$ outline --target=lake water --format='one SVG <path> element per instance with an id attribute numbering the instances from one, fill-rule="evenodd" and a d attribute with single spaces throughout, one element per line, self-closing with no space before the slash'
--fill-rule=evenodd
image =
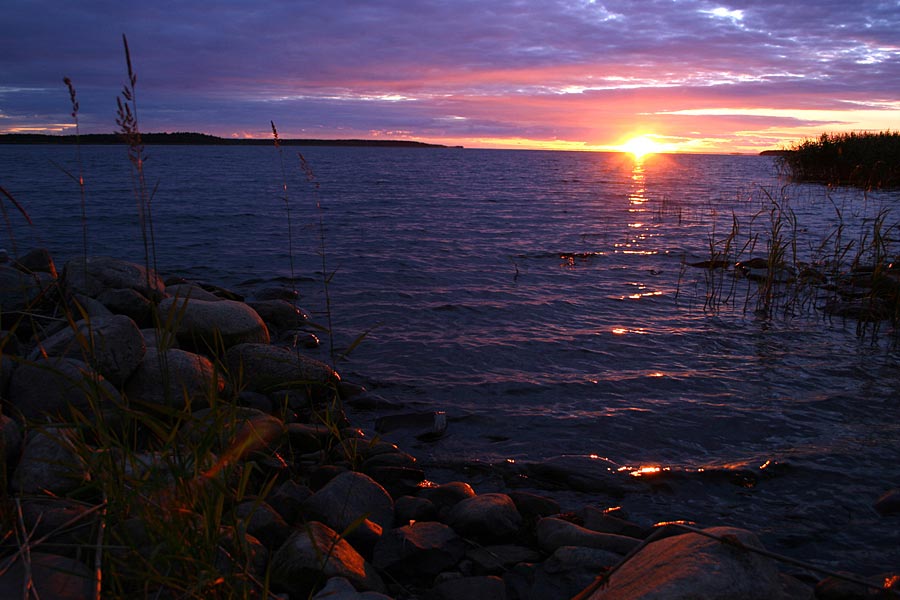
<path id="1" fill-rule="evenodd" d="M 340 351 L 365 331 L 369 336 L 338 368 L 342 375 L 414 410 L 444 410 L 450 418 L 449 434 L 435 443 L 402 440 L 423 462 L 500 464 L 509 469 L 563 455 L 604 457 L 628 471 L 650 466 L 665 469 L 655 490 L 619 500 L 640 523 L 674 519 L 745 526 L 759 532 L 768 548 L 835 568 L 873 574 L 900 566 L 900 520 L 878 517 L 870 507 L 882 492 L 900 485 L 900 352 L 889 326 L 859 334 L 856 322 L 824 318 L 813 301 L 793 304 L 782 298 L 768 314 L 757 310 L 757 286 L 726 272 L 690 267 L 724 247 L 735 222 L 739 228 L 732 244 L 744 259 L 762 255 L 778 223 L 800 259 L 819 259 L 852 242 L 855 249 L 877 213 L 900 200 L 900 195 L 784 184 L 767 156 L 655 155 L 640 161 L 618 154 L 439 149 L 301 148 L 318 185 L 309 183 L 293 148 L 238 147 L 149 147 L 146 168 L 148 186 L 157 186 L 152 205 L 159 270 L 247 291 L 291 277 L 291 247 L 303 305 L 320 323 L 326 321 L 321 252 L 324 246 L 336 347 Z M 0 146 L 0 184 L 26 208 L 35 224 L 28 228 L 14 212 L 0 235 L 0 247 L 49 247 L 61 263 L 83 251 L 79 189 L 62 169 L 78 173 L 74 147 Z M 128 160 L 121 147 L 82 147 L 80 164 L 85 176 L 89 252 L 144 262 Z M 753 486 L 702 475 L 722 468 L 758 475 Z M 572 500 L 610 505 L 614 500 L 581 495 Z"/>

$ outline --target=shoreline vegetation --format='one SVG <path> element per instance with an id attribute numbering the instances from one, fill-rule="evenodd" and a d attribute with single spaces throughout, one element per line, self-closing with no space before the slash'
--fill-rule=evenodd
<path id="1" fill-rule="evenodd" d="M 251 138 L 224 138 L 207 134 L 192 132 L 175 132 L 171 133 L 141 133 L 141 140 L 144 145 L 194 145 L 217 146 L 272 146 L 271 139 Z M 121 133 L 100 134 L 58 135 L 9 133 L 0 135 L 0 144 L 35 145 L 119 145 L 124 144 Z M 324 146 L 369 147 L 423 148 L 462 148 L 462 146 L 450 146 L 407 140 L 324 139 L 279 139 L 281 146 Z"/>

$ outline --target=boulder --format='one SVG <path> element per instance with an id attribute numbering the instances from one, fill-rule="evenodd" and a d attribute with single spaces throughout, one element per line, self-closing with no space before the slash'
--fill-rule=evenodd
<path id="1" fill-rule="evenodd" d="M 57 278 L 57 269 L 50 253 L 46 248 L 37 248 L 31 250 L 14 262 L 14 266 L 18 269 L 27 273 L 36 273 L 40 272 L 50 274 L 53 278 Z"/>
<path id="2" fill-rule="evenodd" d="M 112 408 L 121 403 L 121 398 L 113 386 L 86 364 L 72 358 L 42 358 L 35 361 L 20 364 L 13 372 L 8 393 L 10 404 L 22 418 L 30 420 L 48 416 L 53 419 L 67 421 L 71 419 L 73 409 L 92 417 L 96 408 L 110 415 Z"/>
<path id="3" fill-rule="evenodd" d="M 350 470 L 337 475 L 309 498 L 305 505 L 306 510 L 316 519 L 341 532 L 362 517 L 366 518 L 384 528 L 390 528 L 393 523 L 394 512 L 393 501 L 383 487 L 366 475 Z"/>
<path id="4" fill-rule="evenodd" d="M 598 509 L 590 506 L 585 506 L 579 513 L 584 522 L 584 527 L 593 531 L 605 533 L 609 533 L 636 538 L 645 538 L 645 530 L 638 525 L 617 516 L 612 512 Z"/>
<path id="5" fill-rule="evenodd" d="M 461 599 L 472 600 L 506 600 L 506 586 L 501 578 L 493 576 L 475 576 L 471 577 L 458 577 L 445 579 L 436 584 L 433 589 L 434 598 L 441 600 L 457 600 Z"/>
<path id="6" fill-rule="evenodd" d="M 476 494 L 472 487 L 468 483 L 459 481 L 455 481 L 432 487 L 425 487 L 420 489 L 418 496 L 429 500 L 435 507 L 439 514 L 448 513 L 450 509 L 461 501 L 475 496 Z"/>
<path id="7" fill-rule="evenodd" d="M 0 265 L 0 305 L 3 309 L 4 318 L 10 313 L 23 310 L 34 302 L 43 289 L 44 285 L 41 278 L 34 274 L 28 274 L 7 265 Z"/>
<path id="8" fill-rule="evenodd" d="M 13 419 L 6 415 L 0 414 L 0 461 L 5 461 L 5 466 L 9 468 L 13 467 L 21 452 L 23 437 L 19 424 Z M 0 462 L 0 473 L 9 472 L 3 470 L 4 463 Z"/>
<path id="9" fill-rule="evenodd" d="M 190 404 L 196 406 L 206 406 L 210 398 L 224 391 L 224 382 L 210 361 L 202 356 L 178 349 L 168 349 L 162 355 L 153 348 L 149 348 L 146 353 L 143 360 L 126 384 L 125 391 L 128 398 L 152 404 L 169 406 L 180 409 Z"/>
<path id="10" fill-rule="evenodd" d="M 448 524 L 461 534 L 465 536 L 481 540 L 501 540 L 514 536 L 522 524 L 522 518 L 514 503 L 508 495 L 500 493 L 487 493 L 478 495 L 462 500 L 451 509 L 448 516 Z"/>
<path id="11" fill-rule="evenodd" d="M 541 561 L 542 557 L 538 551 L 524 546 L 512 545 L 493 545 L 491 546 L 478 546 L 467 551 L 466 558 L 472 561 L 482 573 L 499 574 L 508 570 L 519 563 L 535 563 Z"/>
<path id="12" fill-rule="evenodd" d="M 381 593 L 372 591 L 358 592 L 346 578 L 340 577 L 332 577 L 321 590 L 312 597 L 312 600 L 392 600 L 391 598 Z"/>
<path id="13" fill-rule="evenodd" d="M 519 512 L 526 521 L 534 522 L 537 518 L 560 514 L 560 507 L 559 503 L 550 498 L 531 493 L 520 491 L 510 491 L 508 494 L 515 504 Z"/>
<path id="14" fill-rule="evenodd" d="M 61 556 L 37 551 L 31 551 L 26 562 L 22 559 L 14 561 L 9 568 L 0 573 L 0 598 L 22 598 L 26 583 L 30 582 L 35 588 L 27 596 L 49 600 L 81 600 L 94 597 L 94 583 L 92 571 L 81 562 Z"/>
<path id="15" fill-rule="evenodd" d="M 119 388 L 136 369 L 143 359 L 146 349 L 143 336 L 132 319 L 121 314 L 105 317 L 97 317 L 76 322 L 74 328 L 68 327 L 41 341 L 29 356 L 29 360 L 36 361 L 42 356 L 75 358 L 91 365 L 108 381 Z"/>
<path id="16" fill-rule="evenodd" d="M 356 589 L 383 592 L 385 588 L 381 579 L 373 567 L 345 540 L 329 527 L 317 521 L 309 521 L 299 529 L 294 531 L 285 543 L 274 553 L 271 563 L 271 581 L 275 585 L 305 598 L 322 577 L 343 577 L 349 580 Z"/>
<path id="17" fill-rule="evenodd" d="M 647 491 L 648 487 L 645 483 L 620 472 L 619 465 L 606 459 L 579 455 L 556 456 L 539 463 L 532 463 L 526 466 L 526 474 L 531 478 L 538 481 L 544 481 L 554 486 L 589 493 L 603 493 L 617 498 L 629 493 Z"/>
<path id="18" fill-rule="evenodd" d="M 542 563 L 534 568 L 528 592 L 529 597 L 551 600 L 569 600 L 592 583 L 601 571 L 620 562 L 622 556 L 602 550 L 592 548 L 564 546 L 558 549 Z"/>
<path id="19" fill-rule="evenodd" d="M 380 570 L 385 570 L 396 575 L 417 576 L 432 578 L 437 574 L 452 568 L 461 560 L 465 553 L 466 544 L 450 527 L 436 522 L 418 522 L 413 524 L 386 531 L 374 548 L 373 565 Z"/>
<path id="20" fill-rule="evenodd" d="M 81 258 L 70 259 L 64 267 L 63 278 L 66 286 L 71 293 L 80 293 L 95 298 L 108 289 L 126 289 L 135 290 L 143 296 L 152 300 L 162 297 L 165 287 L 162 281 L 155 272 L 135 263 L 109 257 L 88 257 L 86 261 Z"/>
<path id="21" fill-rule="evenodd" d="M 763 548 L 755 535 L 745 530 L 727 527 L 716 527 L 703 530 L 708 533 L 731 540 L 728 544 L 694 533 L 665 538 L 647 545 L 611 575 L 606 584 L 591 595 L 589 600 L 629 600 L 639 598 L 643 600 L 685 600 L 699 598 L 706 600 L 755 600 L 761 598 L 781 598 L 782 585 L 777 564 L 773 560 L 742 548 L 737 545 Z"/>
<path id="22" fill-rule="evenodd" d="M 409 524 L 410 521 L 431 521 L 437 519 L 437 510 L 433 503 L 427 499 L 413 496 L 399 496 L 395 501 L 395 524 L 402 525 Z"/>
<path id="23" fill-rule="evenodd" d="M 62 495 L 80 486 L 88 477 L 87 469 L 82 459 L 75 450 L 73 430 L 61 427 L 47 427 L 49 428 L 32 430 L 27 436 L 20 459 L 13 473 L 12 486 L 14 491 L 24 494 L 48 493 Z"/>
<path id="24" fill-rule="evenodd" d="M 268 329 L 258 314 L 245 303 L 229 300 L 206 301 L 193 299 L 168 298 L 159 303 L 160 322 L 177 322 L 176 336 L 181 347 L 204 353 L 213 353 L 222 348 L 227 349 L 238 344 L 251 343 L 269 344 L 270 339 Z"/>
<path id="25" fill-rule="evenodd" d="M 294 304 L 285 300 L 277 299 L 272 300 L 250 301 L 247 304 L 256 311 L 270 328 L 278 330 L 285 330 L 294 329 L 304 324 L 308 321 L 308 316 Z"/>
<path id="26" fill-rule="evenodd" d="M 141 293 L 133 289 L 108 289 L 99 294 L 96 299 L 113 313 L 127 316 L 143 326 L 153 326 L 153 302 Z"/>
<path id="27" fill-rule="evenodd" d="M 540 520 L 536 527 L 536 535 L 539 546 L 547 552 L 552 552 L 563 546 L 579 546 L 605 550 L 623 555 L 629 552 L 640 544 L 642 540 L 620 535 L 596 532 L 559 518 L 549 517 Z"/>
<path id="28" fill-rule="evenodd" d="M 240 533 L 248 533 L 259 540 L 268 548 L 278 548 L 286 541 L 290 533 L 290 528 L 283 518 L 270 506 L 264 502 L 248 500 L 240 503 L 234 510 Z"/>
<path id="29" fill-rule="evenodd" d="M 227 363 L 230 372 L 235 379 L 241 381 L 247 389 L 264 393 L 289 389 L 304 389 L 310 386 L 319 386 L 337 383 L 341 378 L 326 364 L 283 348 L 264 344 L 248 343 L 236 345 L 227 351 Z"/>
<path id="30" fill-rule="evenodd" d="M 220 301 L 222 298 L 206 290 L 198 285 L 187 283 L 181 283 L 173 285 L 166 286 L 166 292 L 169 296 L 181 299 L 211 301 Z"/>

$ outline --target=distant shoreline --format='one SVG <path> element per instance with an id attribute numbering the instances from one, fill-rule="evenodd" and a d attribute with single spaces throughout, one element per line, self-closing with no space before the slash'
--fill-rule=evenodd
<path id="1" fill-rule="evenodd" d="M 223 138 L 206 134 L 187 132 L 175 133 L 147 133 L 140 136 L 144 145 L 201 145 L 224 146 L 273 146 L 273 139 L 243 138 Z M 59 144 L 106 145 L 117 145 L 125 143 L 119 134 L 52 135 L 42 134 L 0 134 L 0 144 L 40 145 Z M 413 141 L 399 140 L 329 139 L 280 139 L 279 144 L 285 146 L 326 146 L 371 147 L 424 148 L 462 148 L 462 146 L 450 146 Z"/>

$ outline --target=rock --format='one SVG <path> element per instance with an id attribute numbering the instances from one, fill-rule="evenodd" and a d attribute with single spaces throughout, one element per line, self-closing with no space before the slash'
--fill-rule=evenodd
<path id="1" fill-rule="evenodd" d="M 240 587 L 230 590 L 234 596 L 248 598 L 259 597 L 257 583 L 265 579 L 269 560 L 269 550 L 259 539 L 245 532 L 236 532 L 234 528 L 224 526 L 220 531 L 221 536 L 218 541 L 215 563 L 216 570 L 220 573 L 228 573 L 238 575 L 234 582 Z"/>
<path id="2" fill-rule="evenodd" d="M 392 497 L 397 497 L 413 493 L 425 479 L 425 474 L 423 470 L 415 467 L 389 466 L 378 466 L 377 465 L 362 470 L 384 487 Z"/>
<path id="3" fill-rule="evenodd" d="M 289 479 L 280 484 L 268 497 L 268 502 L 271 507 L 278 512 L 285 521 L 290 525 L 295 524 L 299 519 L 302 513 L 302 508 L 307 499 L 312 496 L 313 492 L 310 488 Z"/>
<path id="4" fill-rule="evenodd" d="M 622 556 L 602 550 L 584 547 L 565 546 L 557 549 L 547 560 L 535 567 L 531 581 L 527 588 L 527 595 L 532 598 L 567 600 L 579 593 L 592 583 L 598 574 L 608 567 L 619 563 Z"/>
<path id="5" fill-rule="evenodd" d="M 878 498 L 874 505 L 874 509 L 882 516 L 900 514 L 900 489 L 895 488 L 886 492 Z"/>
<path id="6" fill-rule="evenodd" d="M 0 598 L 22 598 L 26 582 L 30 581 L 34 586 L 33 591 L 27 596 L 49 600 L 81 600 L 94 597 L 94 582 L 91 570 L 81 562 L 61 556 L 32 550 L 29 554 L 27 568 L 22 559 L 14 561 L 9 569 L 0 574 Z"/>
<path id="7" fill-rule="evenodd" d="M 269 548 L 278 548 L 286 541 L 290 533 L 290 528 L 283 518 L 270 506 L 266 502 L 249 500 L 240 503 L 234 510 L 240 532 L 247 533 L 256 538 Z"/>
<path id="8" fill-rule="evenodd" d="M 97 300 L 113 313 L 127 316 L 143 326 L 152 326 L 153 303 L 144 295 L 134 289 L 107 289 L 97 296 Z"/>
<path id="9" fill-rule="evenodd" d="M 517 564 L 525 562 L 532 563 L 538 562 L 542 559 L 541 554 L 531 548 L 515 545 L 494 545 L 490 546 L 481 546 L 467 550 L 466 557 L 475 564 L 480 572 L 498 574 L 508 570 Z"/>
<path id="10" fill-rule="evenodd" d="M 32 430 L 27 436 L 21 456 L 12 477 L 12 490 L 22 494 L 50 493 L 62 495 L 82 485 L 89 476 L 81 456 L 75 450 L 73 429 L 59 427 L 47 427 L 49 428 Z"/>
<path id="11" fill-rule="evenodd" d="M 91 365 L 108 381 L 118 387 L 122 386 L 143 360 L 146 350 L 143 336 L 132 319 L 122 314 L 106 317 L 96 317 L 88 321 L 82 320 L 75 323 L 75 329 L 68 327 L 41 341 L 29 356 L 29 360 L 36 361 L 42 356 L 75 358 Z"/>
<path id="12" fill-rule="evenodd" d="M 206 290 L 198 285 L 187 283 L 180 283 L 166 286 L 166 293 L 171 297 L 190 301 L 194 300 L 213 301 L 220 301 L 222 298 Z"/>
<path id="13" fill-rule="evenodd" d="M 210 398 L 224 391 L 224 382 L 210 361 L 202 356 L 178 349 L 170 349 L 165 351 L 162 357 L 155 349 L 150 348 L 133 375 L 126 383 L 125 390 L 127 397 L 150 404 L 173 407 L 179 409 L 189 405 L 204 407 L 208 405 Z"/>
<path id="14" fill-rule="evenodd" d="M 285 425 L 279 418 L 252 408 L 219 406 L 214 408 L 205 408 L 193 411 L 190 419 L 183 424 L 179 433 L 179 438 L 188 440 L 190 445 L 208 445 L 212 434 L 218 438 L 213 450 L 226 454 L 233 461 L 244 460 L 250 453 L 270 453 L 278 448 L 285 439 Z"/>
<path id="15" fill-rule="evenodd" d="M 340 379 L 336 372 L 324 363 L 285 349 L 264 344 L 238 344 L 227 351 L 227 361 L 230 373 L 237 379 L 239 378 L 246 388 L 263 393 L 288 389 L 304 389 L 310 386 L 323 386 L 337 383 Z"/>
<path id="16" fill-rule="evenodd" d="M 513 536 L 518 532 L 522 522 L 522 518 L 513 502 L 508 495 L 500 493 L 489 493 L 474 496 L 461 501 L 452 508 L 448 516 L 448 524 L 462 535 L 481 540 L 502 540 Z"/>
<path id="17" fill-rule="evenodd" d="M 494 576 L 477 576 L 446 579 L 435 585 L 434 590 L 435 597 L 444 600 L 457 600 L 461 599 L 472 600 L 506 600 L 506 589 L 503 580 Z"/>
<path id="18" fill-rule="evenodd" d="M 390 528 L 393 523 L 394 510 L 393 501 L 383 487 L 366 475 L 351 471 L 346 471 L 336 476 L 307 500 L 305 508 L 311 515 L 341 533 L 356 520 L 365 517 L 383 528 Z"/>
<path id="19" fill-rule="evenodd" d="M 438 511 L 439 515 L 447 512 L 454 506 L 462 500 L 473 497 L 476 495 L 472 487 L 467 483 L 458 481 L 454 481 L 434 487 L 426 487 L 419 490 L 418 495 L 432 502 Z"/>
<path id="20" fill-rule="evenodd" d="M 306 453 L 321 450 L 327 447 L 334 436 L 334 432 L 326 426 L 321 424 L 293 423 L 286 424 L 286 429 L 291 448 L 302 453 Z"/>
<path id="21" fill-rule="evenodd" d="M 281 300 L 290 301 L 296 299 L 299 295 L 296 289 L 284 287 L 270 287 L 257 290 L 254 294 L 254 296 L 257 301 Z"/>
<path id="22" fill-rule="evenodd" d="M 5 353 L 0 356 L 0 400 L 7 398 L 9 385 L 16 363 L 8 356 Z"/>
<path id="23" fill-rule="evenodd" d="M 10 472 L 21 452 L 22 448 L 22 433 L 18 423 L 13 419 L 6 415 L 0 414 L 0 461 L 5 461 L 5 465 L 8 470 L 3 469 L 4 463 L 0 462 L 0 473 L 5 473 Z"/>
<path id="24" fill-rule="evenodd" d="M 317 521 L 309 521 L 300 529 L 294 531 L 288 539 L 273 555 L 271 563 L 271 579 L 274 584 L 304 598 L 322 576 L 329 577 L 344 577 L 350 581 L 356 589 L 384 592 L 384 585 L 374 568 L 345 540 L 327 526 Z"/>
<path id="25" fill-rule="evenodd" d="M 20 342 L 13 331 L 0 330 L 0 354 L 8 356 L 18 356 L 20 351 Z"/>
<path id="26" fill-rule="evenodd" d="M 384 594 L 372 591 L 358 592 L 346 578 L 340 577 L 332 577 L 320 591 L 311 600 L 393 600 Z"/>
<path id="27" fill-rule="evenodd" d="M 777 565 L 773 560 L 752 552 L 697 534 L 690 533 L 663 539 L 647 545 L 611 575 L 606 585 L 592 594 L 589 600 L 627 600 L 639 598 L 643 600 L 686 600 L 696 598 L 707 600 L 745 600 L 781 597 L 781 582 Z M 762 547 L 755 535 L 745 530 L 726 527 L 715 527 L 703 531 L 718 536 L 726 536 L 745 546 Z"/>
<path id="28" fill-rule="evenodd" d="M 178 324 L 177 338 L 181 347 L 201 352 L 215 354 L 218 349 L 227 349 L 239 344 L 252 343 L 268 344 L 270 340 L 268 329 L 262 319 L 254 310 L 244 303 L 230 300 L 205 301 L 205 300 L 167 298 L 159 304 L 160 321 L 166 322 L 173 317 Z"/>
<path id="29" fill-rule="evenodd" d="M 552 552 L 563 546 L 580 546 L 605 550 L 623 555 L 629 552 L 642 542 L 634 538 L 619 535 L 595 532 L 559 518 L 548 517 L 542 519 L 537 523 L 536 530 L 537 541 L 541 548 L 548 552 Z"/>
<path id="30" fill-rule="evenodd" d="M 165 287 L 162 281 L 156 273 L 138 264 L 109 257 L 88 257 L 86 262 L 81 258 L 70 259 L 64 267 L 63 278 L 66 286 L 71 293 L 80 293 L 95 298 L 108 289 L 131 289 L 152 300 L 162 297 Z"/>
<path id="31" fill-rule="evenodd" d="M 24 310 L 34 302 L 43 289 L 42 279 L 33 274 L 28 274 L 7 265 L 0 265 L 0 304 L 3 308 L 3 316 L 6 317 L 15 312 Z"/>
<path id="32" fill-rule="evenodd" d="M 533 479 L 545 481 L 556 486 L 583 492 L 594 493 L 598 492 L 620 497 L 628 493 L 646 491 L 648 486 L 635 478 L 618 472 L 619 465 L 606 459 L 577 455 L 555 457 L 542 462 L 529 464 L 526 468 L 527 475 Z"/>
<path id="33" fill-rule="evenodd" d="M 14 262 L 15 268 L 27 273 L 36 273 L 40 272 L 50 274 L 53 278 L 57 278 L 57 270 L 51 255 L 47 249 L 43 248 L 37 248 L 31 250 Z"/>
<path id="34" fill-rule="evenodd" d="M 892 597 L 886 593 L 882 593 L 882 589 L 891 589 L 885 583 L 890 577 L 890 573 L 880 576 L 860 579 L 872 582 L 870 587 L 833 576 L 826 576 L 815 585 L 814 594 L 816 600 L 873 600 Z M 839 574 L 859 579 L 857 575 L 851 573 L 843 572 Z M 897 590 L 896 585 L 892 589 Z"/>
<path id="35" fill-rule="evenodd" d="M 559 503 L 552 499 L 535 494 L 519 491 L 510 491 L 508 494 L 515 504 L 518 511 L 526 521 L 534 521 L 541 517 L 555 515 L 560 513 L 560 507 Z"/>
<path id="36" fill-rule="evenodd" d="M 426 499 L 413 496 L 399 496 L 395 501 L 395 523 L 402 526 L 410 523 L 410 521 L 431 521 L 437 519 L 437 510 L 433 503 Z"/>
<path id="37" fill-rule="evenodd" d="M 252 309 L 256 311 L 267 325 L 271 328 L 277 330 L 284 330 L 295 329 L 302 325 L 308 321 L 308 316 L 295 305 L 288 301 L 280 299 L 272 299 L 274 300 L 251 301 L 247 303 Z"/>
<path id="38" fill-rule="evenodd" d="M 71 294 L 67 307 L 71 310 L 73 315 L 89 319 L 100 317 L 108 317 L 113 315 L 113 312 L 108 309 L 104 304 L 97 300 L 83 294 Z"/>
<path id="39" fill-rule="evenodd" d="M 374 548 L 373 563 L 377 569 L 387 571 L 397 576 L 421 576 L 429 579 L 442 572 L 454 567 L 465 554 L 466 544 L 450 527 L 436 522 L 418 522 L 413 524 L 386 531 Z"/>
<path id="40" fill-rule="evenodd" d="M 443 436 L 447 427 L 447 417 L 443 411 L 430 412 L 410 413 L 383 416 L 376 419 L 375 426 L 377 433 L 387 433 L 398 430 L 408 430 L 414 433 L 417 438 L 423 441 L 433 441 Z"/>
<path id="41" fill-rule="evenodd" d="M 24 419 L 32 420 L 45 416 L 64 421 L 72 420 L 72 410 L 79 411 L 92 418 L 96 408 L 108 414 L 122 402 L 117 391 L 100 375 L 83 362 L 68 358 L 43 358 L 35 361 L 22 363 L 13 372 L 8 393 L 10 403 Z"/>
<path id="42" fill-rule="evenodd" d="M 635 524 L 615 516 L 609 512 L 592 507 L 586 506 L 579 513 L 584 522 L 584 527 L 593 531 L 621 535 L 629 537 L 641 539 L 645 537 L 645 530 L 641 527 Z"/>
<path id="43" fill-rule="evenodd" d="M 22 522 L 32 539 L 46 539 L 39 547 L 45 551 L 77 559 L 83 552 L 83 548 L 96 543 L 96 528 L 100 523 L 100 515 L 96 512 L 91 512 L 85 503 L 45 495 L 36 498 L 20 497 L 22 516 Z"/>

